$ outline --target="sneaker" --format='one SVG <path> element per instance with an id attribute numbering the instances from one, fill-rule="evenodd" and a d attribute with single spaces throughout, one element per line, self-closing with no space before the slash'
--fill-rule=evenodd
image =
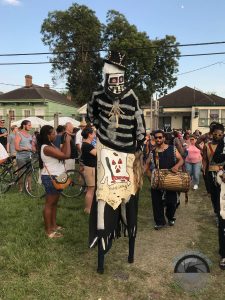
<path id="1" fill-rule="evenodd" d="M 222 258 L 220 261 L 219 265 L 222 270 L 225 270 L 225 258 Z"/>
<path id="2" fill-rule="evenodd" d="M 168 220 L 168 225 L 170 226 L 174 226 L 175 224 L 176 218 L 174 217 L 170 220 Z"/>
<path id="3" fill-rule="evenodd" d="M 168 223 L 169 226 L 174 226 L 175 224 L 175 220 L 169 220 Z"/>
<path id="4" fill-rule="evenodd" d="M 197 190 L 198 189 L 198 185 L 196 183 L 193 187 L 193 190 Z"/>
<path id="5" fill-rule="evenodd" d="M 155 230 L 159 230 L 166 227 L 166 225 L 157 225 L 157 223 L 154 227 Z"/>

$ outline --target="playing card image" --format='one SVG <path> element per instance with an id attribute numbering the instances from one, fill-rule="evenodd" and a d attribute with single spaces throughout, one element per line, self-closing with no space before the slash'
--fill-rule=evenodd
<path id="1" fill-rule="evenodd" d="M 121 203 L 121 202 L 125 203 L 129 200 L 131 195 L 135 195 L 136 189 L 135 191 L 134 178 L 133 165 L 135 157 L 134 154 L 127 153 L 116 151 L 107 147 L 102 144 L 97 139 L 97 186 L 96 197 L 98 200 L 102 200 L 106 202 L 115 210 Z"/>
<path id="2" fill-rule="evenodd" d="M 127 171 L 127 153 L 118 153 L 112 150 L 110 151 L 111 150 L 102 149 L 101 152 L 101 162 L 103 166 L 104 170 L 104 175 L 102 179 L 101 178 L 101 183 L 104 183 L 107 179 L 107 183 L 109 186 L 116 183 L 126 183 L 130 184 L 129 177 L 129 175 Z"/>

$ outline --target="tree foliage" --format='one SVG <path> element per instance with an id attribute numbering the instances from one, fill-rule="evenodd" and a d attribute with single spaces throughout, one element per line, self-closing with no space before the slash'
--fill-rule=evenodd
<path id="1" fill-rule="evenodd" d="M 146 32 L 139 32 L 136 26 L 130 24 L 124 15 L 112 9 L 107 13 L 105 25 L 101 24 L 94 12 L 84 5 L 79 5 L 75 3 L 67 11 L 58 11 L 50 12 L 42 25 L 41 31 L 44 44 L 49 46 L 50 50 L 55 54 L 51 60 L 53 62 L 52 69 L 53 75 L 67 76 L 67 85 L 77 104 L 80 105 L 86 103 L 93 91 L 101 81 L 101 75 L 102 61 L 98 50 L 103 47 L 112 50 L 118 50 L 125 55 L 126 59 L 125 63 L 127 68 L 126 75 L 128 81 L 134 88 L 140 100 L 141 104 L 149 103 L 151 95 L 156 92 L 162 95 L 167 93 L 167 89 L 175 86 L 177 77 L 175 75 L 178 70 L 178 59 L 179 51 L 177 47 L 176 38 L 173 36 L 167 36 L 163 39 L 150 40 Z"/>
<path id="2" fill-rule="evenodd" d="M 157 92 L 161 95 L 166 94 L 168 88 L 174 87 L 176 83 L 176 79 L 175 75 L 178 70 L 178 59 L 179 51 L 176 45 L 176 38 L 173 36 L 166 36 L 164 39 L 150 40 L 148 36 L 145 32 L 139 32 L 135 25 L 130 25 L 125 16 L 114 10 L 110 10 L 107 15 L 106 25 L 103 39 L 106 47 L 110 49 L 120 49 L 126 56 L 127 78 L 129 82 L 133 83 L 135 90 L 139 97 L 141 104 L 149 103 L 153 93 Z"/>
<path id="3" fill-rule="evenodd" d="M 48 16 L 44 21 L 41 28 L 42 38 L 43 43 L 48 46 L 54 55 L 51 59 L 52 65 L 52 69 L 51 71 L 54 75 L 53 80 L 56 80 L 57 76 L 61 77 L 66 76 L 67 80 L 67 86 L 78 106 L 87 102 L 93 90 L 97 87 L 98 83 L 101 79 L 101 72 L 102 62 L 99 53 L 97 49 L 101 48 L 102 44 L 101 34 L 102 30 L 102 26 L 92 10 L 83 5 L 79 5 L 75 3 L 67 11 L 57 11 L 49 12 Z"/>

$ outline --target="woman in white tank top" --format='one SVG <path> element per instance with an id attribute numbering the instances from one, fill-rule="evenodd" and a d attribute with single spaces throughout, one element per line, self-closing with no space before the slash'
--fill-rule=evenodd
<path id="1" fill-rule="evenodd" d="M 71 153 L 70 144 L 71 135 L 67 135 L 65 141 L 62 148 L 58 149 L 53 143 L 55 139 L 56 135 L 55 131 L 53 127 L 48 125 L 46 125 L 41 128 L 39 137 L 38 138 L 38 142 L 40 151 L 39 155 L 40 159 L 41 177 L 46 193 L 46 200 L 43 212 L 46 233 L 49 238 L 58 238 L 64 236 L 59 232 L 62 227 L 56 224 L 56 217 L 57 205 L 60 195 L 60 191 L 56 190 L 53 185 L 51 181 L 50 173 L 53 178 L 65 172 L 64 160 L 70 157 L 70 151 Z"/>

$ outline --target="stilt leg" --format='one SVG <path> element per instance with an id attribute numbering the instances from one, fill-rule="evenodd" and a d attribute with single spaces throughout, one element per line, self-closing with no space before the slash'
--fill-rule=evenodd
<path id="1" fill-rule="evenodd" d="M 99 274 L 103 274 L 104 272 L 104 251 L 101 244 L 101 242 L 99 239 L 98 244 L 98 264 L 97 271 Z"/>
<path id="2" fill-rule="evenodd" d="M 99 240 L 98 243 L 98 264 L 97 271 L 99 274 L 103 274 L 104 272 L 104 261 L 105 255 L 111 248 L 112 244 L 112 240 L 110 240 L 106 249 L 107 250 L 103 250 L 101 240 Z"/>
<path id="3" fill-rule="evenodd" d="M 135 241 L 135 237 L 130 237 L 129 240 L 129 252 L 128 259 L 128 263 L 133 263 L 134 261 L 134 255 Z"/>

